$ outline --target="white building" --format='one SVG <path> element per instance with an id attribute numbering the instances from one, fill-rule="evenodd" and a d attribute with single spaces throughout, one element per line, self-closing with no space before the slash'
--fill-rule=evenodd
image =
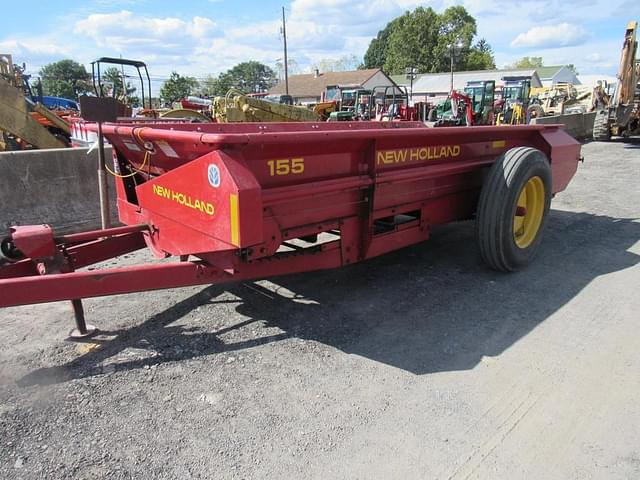
<path id="1" fill-rule="evenodd" d="M 504 77 L 531 77 L 531 87 L 538 87 L 542 86 L 541 80 L 535 69 L 530 69 L 526 70 L 488 70 L 476 71 L 454 72 L 453 79 L 453 89 L 462 91 L 469 81 L 488 81 L 493 80 L 496 84 L 496 90 L 501 90 Z M 418 102 L 422 101 L 432 103 L 437 102 L 447 97 L 451 90 L 451 73 L 421 74 L 413 81 L 413 102 Z M 391 77 L 398 85 L 406 87 L 409 91 L 411 90 L 410 81 L 406 79 L 404 75 L 396 75 Z"/>
<path id="2" fill-rule="evenodd" d="M 535 69 L 541 81 L 543 86 L 548 87 L 553 86 L 559 83 L 570 83 L 574 85 L 580 85 L 581 83 L 574 70 L 565 65 L 560 66 L 555 66 L 539 67 Z"/>

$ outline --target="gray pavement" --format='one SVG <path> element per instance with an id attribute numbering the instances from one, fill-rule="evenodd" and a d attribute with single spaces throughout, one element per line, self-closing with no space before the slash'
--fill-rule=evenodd
<path id="1" fill-rule="evenodd" d="M 0 310 L 0 478 L 177 478 L 532 479 L 636 479 L 640 471 L 640 141 L 585 144 L 584 162 L 567 190 L 556 197 L 539 257 L 526 271 L 508 275 L 492 272 L 481 265 L 470 221 L 437 229 L 430 241 L 350 268 L 221 287 L 197 287 L 86 300 L 87 317 L 104 331 L 95 341 L 81 345 L 63 341 L 72 324 L 65 302 Z M 147 259 L 142 252 L 111 263 L 124 264 Z"/>

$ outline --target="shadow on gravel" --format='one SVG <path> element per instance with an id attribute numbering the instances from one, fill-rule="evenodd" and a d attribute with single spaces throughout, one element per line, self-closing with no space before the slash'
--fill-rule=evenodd
<path id="1" fill-rule="evenodd" d="M 346 352 L 397 367 L 416 374 L 471 369 L 485 356 L 496 356 L 512 345 L 572 299 L 596 277 L 628 268 L 640 262 L 640 255 L 627 251 L 640 240 L 640 221 L 552 210 L 542 248 L 536 261 L 525 271 L 514 274 L 492 272 L 481 264 L 473 236 L 473 224 L 469 222 L 445 226 L 435 231 L 430 241 L 348 268 L 276 278 L 272 282 L 210 287 L 131 328 L 107 333 L 116 337 L 66 365 L 36 370 L 21 379 L 21 385 L 53 383 L 104 373 L 102 363 L 129 348 L 154 350 L 158 356 L 141 359 L 129 359 L 116 365 L 117 370 L 138 369 L 148 365 L 243 349 L 292 337 L 318 341 Z M 250 319 L 217 331 L 207 331 L 173 324 L 200 306 L 210 309 L 221 303 L 216 297 L 225 289 L 241 299 L 236 311 Z M 264 327 L 277 327 L 281 333 L 257 338 Z M 238 341 L 220 340 L 224 333 L 237 333 Z M 243 333 L 242 328 L 253 323 L 254 334 Z"/>

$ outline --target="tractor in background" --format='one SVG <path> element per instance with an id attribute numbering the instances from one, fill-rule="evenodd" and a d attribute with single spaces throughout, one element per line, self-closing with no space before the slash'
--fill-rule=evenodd
<path id="1" fill-rule="evenodd" d="M 470 100 L 472 119 L 471 125 L 493 125 L 495 121 L 495 81 L 491 80 L 485 81 L 468 81 L 464 89 L 464 93 Z"/>
<path id="2" fill-rule="evenodd" d="M 133 114 L 133 106 L 128 103 L 126 77 L 123 73 L 118 83 L 105 82 L 103 78 L 103 73 L 101 68 L 103 64 L 119 66 L 124 71 L 124 67 L 131 67 L 135 68 L 139 80 L 140 90 L 141 110 L 135 113 L 142 116 L 157 117 L 157 113 L 154 111 L 151 100 L 151 81 L 146 64 L 142 61 L 121 58 L 109 57 L 101 57 L 91 63 L 92 77 L 92 83 L 96 97 L 112 97 L 118 99 L 118 117 L 131 117 Z"/>
<path id="3" fill-rule="evenodd" d="M 463 93 L 456 90 L 451 92 L 447 99 L 441 102 L 434 108 L 435 113 L 431 117 L 436 119 L 435 127 L 453 126 L 493 125 L 495 117 L 494 107 L 495 99 L 495 83 L 492 79 L 487 81 L 468 81 Z"/>
<path id="4" fill-rule="evenodd" d="M 453 90 L 446 99 L 438 103 L 434 109 L 435 113 L 432 117 L 436 119 L 434 127 L 473 126 L 473 114 L 472 99 L 467 95 L 456 90 Z"/>
<path id="5" fill-rule="evenodd" d="M 531 77 L 516 76 L 502 78 L 503 82 L 502 96 L 500 100 L 496 102 L 496 125 L 509 124 L 515 125 L 528 123 L 528 111 L 530 103 Z"/>
<path id="6" fill-rule="evenodd" d="M 125 117 L 170 118 L 184 121 L 203 122 L 212 122 L 211 117 L 204 113 L 201 102 L 194 108 L 183 106 L 190 105 L 196 101 L 195 97 L 188 97 L 182 100 L 178 108 L 157 108 L 152 105 L 151 88 L 151 82 L 147 66 L 144 61 L 111 57 L 102 57 L 91 63 L 92 75 L 92 83 L 96 97 L 112 97 L 117 99 L 118 105 L 118 117 Z M 134 68 L 139 80 L 139 88 L 135 90 L 140 93 L 140 106 L 131 105 L 128 94 L 129 86 L 127 80 L 129 76 L 124 73 L 124 67 Z M 123 71 L 117 82 L 105 82 L 102 70 L 103 64 L 119 66 Z"/>
<path id="7" fill-rule="evenodd" d="M 409 106 L 407 90 L 396 86 L 377 86 L 370 90 L 359 87 L 351 87 L 329 86 L 322 97 L 336 102 L 336 110 L 330 114 L 329 121 L 411 121 L 416 119 L 416 113 L 414 108 Z"/>
<path id="8" fill-rule="evenodd" d="M 408 92 L 405 87 L 385 86 L 376 86 L 372 91 L 373 101 L 369 108 L 371 108 L 369 116 L 377 121 L 415 121 L 417 118 L 417 113 L 415 108 L 409 105 L 409 97 Z"/>
<path id="9" fill-rule="evenodd" d="M 328 121 L 344 121 L 363 120 L 367 121 L 371 119 L 371 105 L 372 91 L 368 89 L 364 89 L 359 87 L 355 88 L 348 88 L 337 86 L 332 87 L 327 87 L 326 93 L 335 88 L 339 93 L 339 98 L 335 93 L 332 97 L 332 101 L 337 101 L 337 109 L 329 114 Z"/>

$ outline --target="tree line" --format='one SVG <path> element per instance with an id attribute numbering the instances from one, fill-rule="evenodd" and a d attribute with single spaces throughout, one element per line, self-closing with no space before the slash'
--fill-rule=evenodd
<path id="1" fill-rule="evenodd" d="M 219 95 L 224 95 L 232 88 L 236 88 L 244 92 L 264 92 L 276 84 L 278 78 L 276 72 L 268 66 L 256 61 L 249 61 L 240 63 L 227 71 L 217 76 L 210 75 L 201 81 L 192 76 L 181 75 L 174 70 L 164 82 L 158 94 L 163 103 L 169 104 L 190 95 L 214 96 Z M 43 66 L 39 73 L 43 88 L 44 94 L 77 100 L 80 95 L 93 92 L 92 78 L 83 65 L 70 59 L 66 59 Z M 107 93 L 127 101 L 131 105 L 138 106 L 140 99 L 136 94 L 137 88 L 129 81 L 127 76 L 116 67 L 108 67 L 101 75 L 101 80 Z"/>

